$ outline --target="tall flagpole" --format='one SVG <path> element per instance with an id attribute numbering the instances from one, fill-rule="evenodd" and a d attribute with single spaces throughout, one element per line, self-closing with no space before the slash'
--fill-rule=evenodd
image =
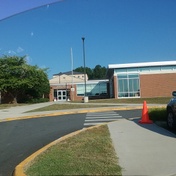
<path id="1" fill-rule="evenodd" d="M 73 81 L 73 55 L 72 46 L 71 49 L 71 64 L 72 78 L 72 84 L 71 89 L 73 100 L 74 102 L 74 94 Z"/>
<path id="2" fill-rule="evenodd" d="M 73 86 L 73 57 L 72 46 L 71 49 L 71 64 L 72 76 L 72 88 Z"/>

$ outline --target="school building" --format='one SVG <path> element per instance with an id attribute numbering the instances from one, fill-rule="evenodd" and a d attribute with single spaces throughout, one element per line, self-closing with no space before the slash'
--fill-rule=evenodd
<path id="1" fill-rule="evenodd" d="M 132 98 L 165 97 L 170 97 L 173 90 L 176 90 L 176 61 L 164 61 L 160 62 L 147 62 L 139 63 L 117 64 L 112 64 L 108 65 L 107 70 L 107 79 L 103 80 L 89 80 L 86 74 L 86 83 L 84 78 L 84 74 L 75 72 L 69 72 L 61 73 L 53 75 L 53 77 L 50 81 L 51 90 L 50 93 L 50 101 L 55 101 L 78 100 L 83 100 L 84 96 L 88 96 L 90 100 L 91 99 L 106 98 L 113 98 L 117 99 L 122 98 Z"/>

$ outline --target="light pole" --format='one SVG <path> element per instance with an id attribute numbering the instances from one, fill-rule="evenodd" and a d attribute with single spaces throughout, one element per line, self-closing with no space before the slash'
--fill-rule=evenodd
<path id="1" fill-rule="evenodd" d="M 84 81 L 85 87 L 84 98 L 84 102 L 87 102 L 87 100 L 85 100 L 86 94 L 86 73 L 85 60 L 85 46 L 84 42 L 85 38 L 83 37 L 82 36 L 83 48 L 83 54 L 84 68 Z"/>

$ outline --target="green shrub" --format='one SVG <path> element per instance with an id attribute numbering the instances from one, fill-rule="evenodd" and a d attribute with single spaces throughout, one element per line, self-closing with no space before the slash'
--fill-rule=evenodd
<path id="1" fill-rule="evenodd" d="M 149 109 L 149 116 L 151 120 L 156 121 L 166 121 L 167 114 L 166 109 L 167 108 L 151 108 L 153 109 Z"/>
<path id="2" fill-rule="evenodd" d="M 47 98 L 42 98 L 38 99 L 31 99 L 26 102 L 28 103 L 36 103 L 49 102 L 49 99 Z"/>

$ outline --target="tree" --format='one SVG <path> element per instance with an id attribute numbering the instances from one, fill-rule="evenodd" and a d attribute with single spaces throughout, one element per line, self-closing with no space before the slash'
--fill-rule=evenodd
<path id="1" fill-rule="evenodd" d="M 104 67 L 101 67 L 101 65 L 96 65 L 94 69 L 93 69 L 86 67 L 86 72 L 88 76 L 89 79 L 105 79 L 106 77 L 106 70 L 108 70 Z M 84 67 L 79 67 L 74 70 L 74 71 L 81 72 L 79 73 L 84 73 Z"/>
<path id="2" fill-rule="evenodd" d="M 92 71 L 93 70 L 88 67 L 85 67 L 86 73 L 87 74 L 89 79 L 92 79 L 92 75 L 93 75 Z M 84 67 L 81 66 L 81 67 L 76 68 L 74 71 L 82 73 L 84 73 Z"/>
<path id="3" fill-rule="evenodd" d="M 46 74 L 47 69 L 41 69 L 36 66 L 30 66 L 30 70 L 31 80 L 32 81 L 34 82 L 33 87 L 26 90 L 26 94 L 28 94 L 33 97 L 37 98 L 41 98 L 44 94 L 49 94 L 50 88 L 49 82 L 47 76 L 47 72 Z"/>
<path id="4" fill-rule="evenodd" d="M 106 70 L 108 70 L 104 67 L 101 67 L 101 65 L 96 65 L 94 69 L 93 70 L 93 78 L 96 79 L 105 79 L 106 77 Z"/>
<path id="5" fill-rule="evenodd" d="M 0 91 L 10 94 L 13 99 L 13 103 L 17 103 L 19 95 L 31 92 L 31 96 L 39 97 L 40 96 L 45 93 L 49 93 L 49 89 L 50 89 L 49 85 L 49 81 L 47 77 L 46 70 L 41 69 L 36 66 L 34 66 L 28 65 L 25 59 L 25 56 L 21 57 L 15 56 L 5 56 L 1 58 L 0 59 Z"/>

